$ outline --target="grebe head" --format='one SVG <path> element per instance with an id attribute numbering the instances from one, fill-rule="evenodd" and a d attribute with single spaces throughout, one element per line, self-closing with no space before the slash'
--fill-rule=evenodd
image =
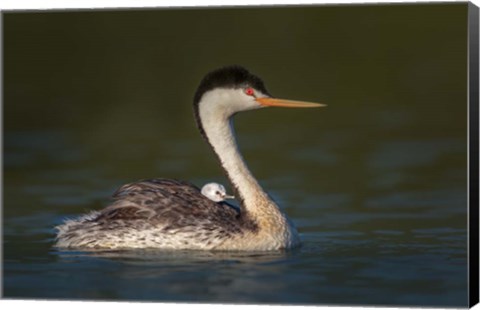
<path id="1" fill-rule="evenodd" d="M 204 109 L 220 118 L 228 118 L 238 112 L 261 108 L 270 106 L 287 107 L 314 107 L 325 106 L 321 104 L 272 98 L 261 79 L 244 68 L 240 66 L 228 66 L 213 71 L 207 74 L 202 80 L 195 94 L 194 99 L 195 110 Z"/>
<path id="2" fill-rule="evenodd" d="M 226 190 L 224 186 L 218 183 L 212 182 L 213 183 L 208 183 L 203 186 L 201 190 L 201 193 L 212 201 L 219 202 L 223 201 L 227 199 L 234 199 L 234 196 L 228 195 L 227 196 Z"/>

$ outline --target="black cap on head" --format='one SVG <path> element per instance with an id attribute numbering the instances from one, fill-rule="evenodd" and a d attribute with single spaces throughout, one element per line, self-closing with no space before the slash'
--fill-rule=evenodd
<path id="1" fill-rule="evenodd" d="M 258 77 L 252 74 L 246 69 L 237 65 L 233 65 L 220 68 L 210 72 L 202 79 L 194 97 L 194 104 L 197 105 L 204 93 L 216 88 L 231 88 L 252 87 L 260 91 L 265 94 L 269 95 L 269 94 L 264 85 L 263 81 Z"/>

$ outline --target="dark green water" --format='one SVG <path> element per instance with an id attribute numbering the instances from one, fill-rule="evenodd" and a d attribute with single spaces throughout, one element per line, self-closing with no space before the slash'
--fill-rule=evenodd
<path id="1" fill-rule="evenodd" d="M 3 14 L 4 30 L 3 293 L 10 298 L 96 299 L 305 304 L 467 306 L 467 96 L 467 4 L 443 4 L 439 5 L 340 6 L 214 10 L 101 11 Z M 212 153 L 200 138 L 193 121 L 192 97 L 199 80 L 207 71 L 232 62 L 243 65 L 262 77 L 274 96 L 328 103 L 328 108 L 312 110 L 265 109 L 236 116 L 236 128 L 241 149 L 255 175 L 297 225 L 304 243 L 301 249 L 285 253 L 215 253 L 143 251 L 105 253 L 61 252 L 53 249 L 54 227 L 64 219 L 107 205 L 110 194 L 121 184 L 144 178 L 163 177 L 186 179 L 200 185 L 210 180 L 228 184 Z"/>

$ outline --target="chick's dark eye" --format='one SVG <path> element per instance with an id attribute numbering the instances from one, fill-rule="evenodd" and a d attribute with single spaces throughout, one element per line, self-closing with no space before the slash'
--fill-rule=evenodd
<path id="1" fill-rule="evenodd" d="M 245 94 L 249 96 L 254 96 L 255 92 L 254 94 L 254 89 L 250 87 L 245 89 Z"/>

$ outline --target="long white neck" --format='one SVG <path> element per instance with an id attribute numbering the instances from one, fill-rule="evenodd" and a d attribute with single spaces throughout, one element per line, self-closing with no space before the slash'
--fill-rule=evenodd
<path id="1" fill-rule="evenodd" d="M 271 214 L 276 213 L 281 214 L 276 205 L 268 196 L 261 187 L 248 168 L 239 151 L 234 134 L 233 126 L 233 122 L 231 118 L 232 113 L 223 109 L 218 109 L 212 104 L 208 105 L 199 106 L 199 115 L 205 135 L 220 160 L 221 164 L 225 170 L 243 205 L 250 214 L 254 216 L 267 213 Z"/>
<path id="2" fill-rule="evenodd" d="M 288 248 L 299 244 L 298 234 L 295 228 L 261 187 L 251 173 L 239 152 L 234 133 L 232 117 L 236 112 L 258 108 L 258 106 L 252 105 L 246 108 L 246 103 L 238 100 L 231 91 L 216 90 L 203 95 L 202 100 L 197 107 L 197 119 L 200 123 L 203 133 L 217 155 L 242 205 L 242 211 L 258 225 L 257 239 L 246 241 L 253 248 L 268 249 Z"/>
<path id="3" fill-rule="evenodd" d="M 214 120 L 204 122 L 204 130 L 210 143 L 220 160 L 221 164 L 227 173 L 228 177 L 235 188 L 248 211 L 255 212 L 254 207 L 261 200 L 271 202 L 267 195 L 263 190 L 248 168 L 239 151 L 234 134 L 233 125 L 233 120 L 229 119 Z"/>

